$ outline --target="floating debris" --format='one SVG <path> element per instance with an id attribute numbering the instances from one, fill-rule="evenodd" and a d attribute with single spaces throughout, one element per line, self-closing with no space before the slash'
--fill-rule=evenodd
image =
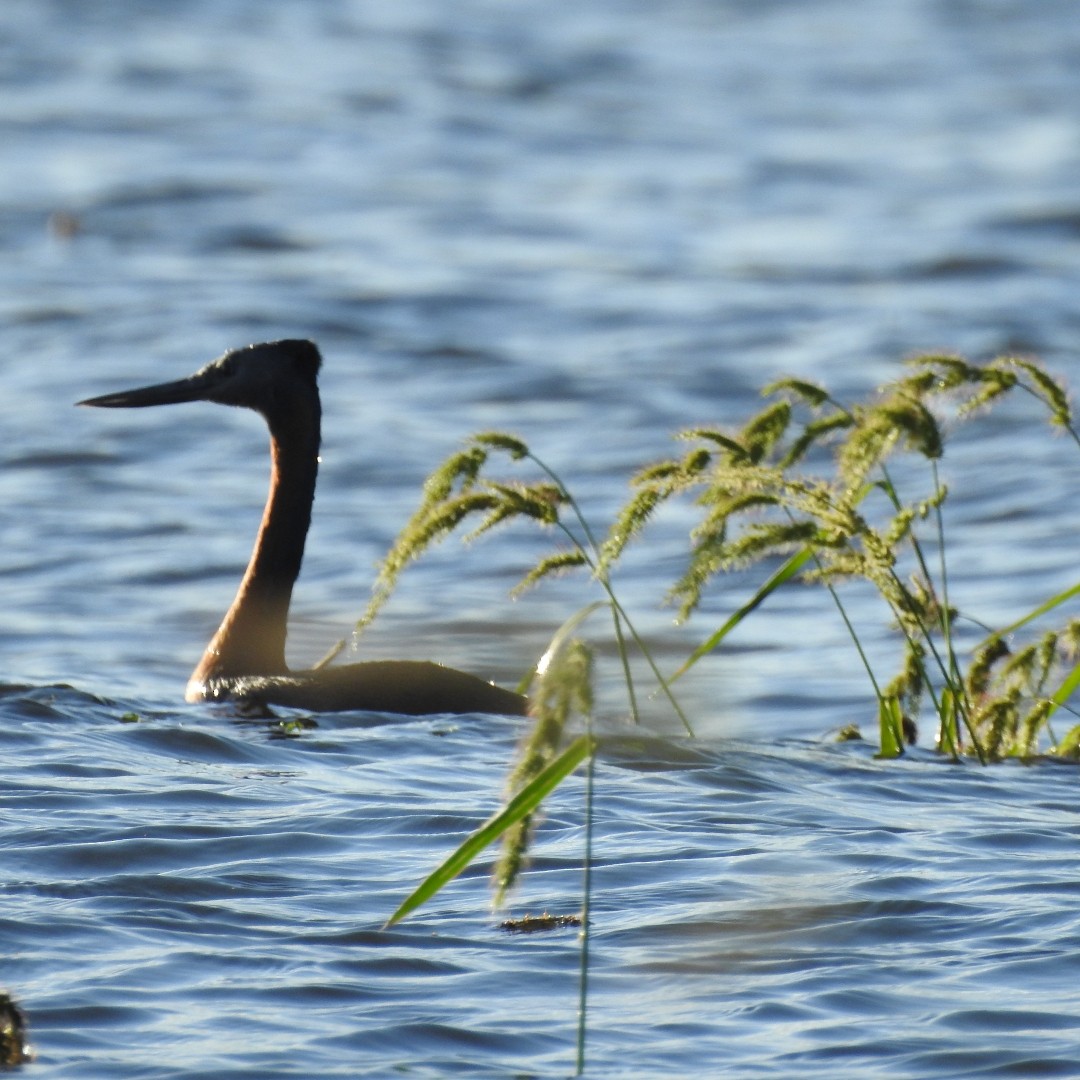
<path id="1" fill-rule="evenodd" d="M 33 1057 L 32 1051 L 26 1037 L 26 1022 L 21 1010 L 8 993 L 0 991 L 0 1068 L 22 1065 L 31 1061 Z"/>
<path id="2" fill-rule="evenodd" d="M 546 931 L 567 927 L 579 927 L 583 924 L 581 914 L 556 915 L 545 912 L 539 915 L 527 914 L 520 918 L 513 918 L 505 920 L 499 924 L 501 929 L 511 933 L 530 933 Z"/>

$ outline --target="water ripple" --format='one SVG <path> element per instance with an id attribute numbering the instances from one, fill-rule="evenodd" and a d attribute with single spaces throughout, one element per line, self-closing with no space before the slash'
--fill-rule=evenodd
<path id="1" fill-rule="evenodd" d="M 1080 23 L 1069 0 L 990 5 L 961 0 L 789 3 L 674 0 L 663 8 L 620 0 L 440 4 L 214 0 L 126 6 L 9 0 L 0 6 L 0 197 L 3 466 L 4 683 L 0 692 L 0 930 L 4 982 L 27 1008 L 42 1079 L 568 1075 L 577 1007 L 577 934 L 505 935 L 488 912 L 488 862 L 471 869 L 401 927 L 382 929 L 389 911 L 496 806 L 519 729 L 512 721 L 325 717 L 298 737 L 179 701 L 185 680 L 235 588 L 266 492 L 265 430 L 241 410 L 183 409 L 103 416 L 70 407 L 84 396 L 185 373 L 230 346 L 272 337 L 315 336 L 324 350 L 324 464 L 290 646 L 306 663 L 345 633 L 367 601 L 376 562 L 415 504 L 423 476 L 475 429 L 516 430 L 565 477 L 600 530 L 639 466 L 672 453 L 672 431 L 744 421 L 769 378 L 791 372 L 860 398 L 916 351 L 1037 352 L 1062 371 L 1074 363 L 1077 333 Z M 597 767 L 589 1076 L 1015 1077 L 1076 1075 L 1078 940 L 1074 766 L 950 766 L 921 749 L 890 765 L 822 733 L 875 719 L 872 696 L 840 626 L 803 590 L 772 597 L 732 644 L 681 683 L 700 738 L 684 741 L 662 706 L 649 702 L 650 734 L 629 730 L 611 652 L 601 641 L 598 698 L 609 735 Z M 1000 626 L 1075 580 L 1077 464 L 1018 404 L 948 445 L 954 602 Z M 515 683 L 582 597 L 581 580 L 559 581 L 511 606 L 505 591 L 551 542 L 511 530 L 468 550 L 448 546 L 415 568 L 363 647 L 366 656 L 426 655 Z M 736 574 L 684 628 L 659 601 L 682 566 L 690 511 L 676 507 L 626 562 L 621 594 L 672 667 L 754 588 Z M 549 805 L 515 913 L 581 909 L 582 783 L 573 779 Z M 855 594 L 850 609 L 862 627 L 882 624 L 874 602 Z"/>

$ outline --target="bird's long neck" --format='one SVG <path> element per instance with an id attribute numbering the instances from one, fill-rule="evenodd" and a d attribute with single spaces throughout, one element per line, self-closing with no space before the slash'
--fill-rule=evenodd
<path id="1" fill-rule="evenodd" d="M 267 415 L 271 439 L 271 468 L 270 491 L 252 554 L 235 598 L 188 683 L 188 700 L 203 699 L 213 683 L 246 675 L 274 675 L 286 673 L 285 650 L 287 619 L 293 586 L 300 572 L 316 484 L 320 433 L 320 404 L 316 396 L 311 402 L 292 401 L 286 409 Z"/>

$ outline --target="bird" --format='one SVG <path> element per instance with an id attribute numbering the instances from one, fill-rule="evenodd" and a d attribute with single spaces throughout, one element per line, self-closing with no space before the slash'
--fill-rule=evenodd
<path id="1" fill-rule="evenodd" d="M 323 361 L 318 347 L 309 340 L 285 339 L 230 350 L 183 379 L 89 398 L 76 404 L 101 408 L 137 408 L 203 401 L 250 409 L 262 415 L 270 430 L 271 486 L 250 559 L 234 599 L 186 685 L 187 702 L 235 701 L 250 709 L 277 705 L 315 712 L 364 711 L 410 715 L 485 713 L 525 716 L 530 705 L 526 697 L 470 674 L 426 660 L 379 660 L 292 671 L 286 665 L 285 652 L 288 616 L 294 585 L 300 572 L 316 487 L 321 433 L 321 404 L 317 379 Z"/>

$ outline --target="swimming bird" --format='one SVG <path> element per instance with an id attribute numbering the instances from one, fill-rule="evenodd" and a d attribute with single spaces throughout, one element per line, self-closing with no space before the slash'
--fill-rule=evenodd
<path id="1" fill-rule="evenodd" d="M 320 446 L 321 406 L 317 380 L 322 358 L 315 344 L 306 340 L 282 340 L 231 350 L 184 379 L 91 398 L 77 404 L 104 408 L 136 408 L 200 401 L 250 408 L 263 416 L 270 431 L 271 475 L 269 494 L 253 550 L 235 598 L 187 684 L 185 699 L 192 702 L 235 699 L 258 705 L 280 705 L 318 712 L 364 710 L 413 715 L 478 712 L 523 715 L 527 710 L 527 698 L 467 673 L 426 661 L 373 661 L 290 672 L 285 661 L 287 621 L 293 588 L 300 571 L 315 492 Z"/>

